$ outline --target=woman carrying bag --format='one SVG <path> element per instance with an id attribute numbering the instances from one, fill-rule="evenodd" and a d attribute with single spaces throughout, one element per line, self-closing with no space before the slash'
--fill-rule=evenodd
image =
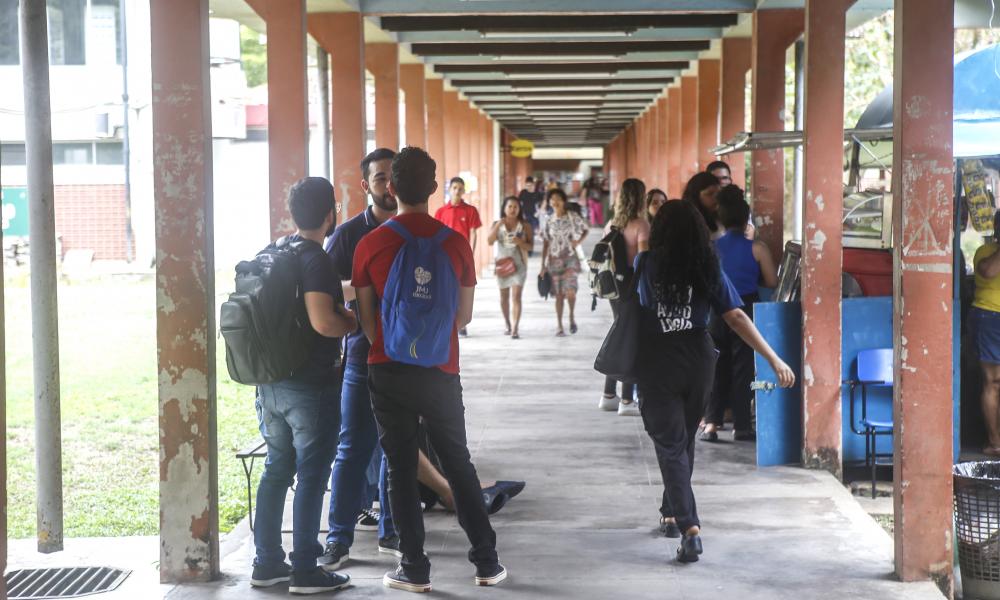
<path id="1" fill-rule="evenodd" d="M 669 202 L 660 208 L 652 224 L 649 251 L 640 253 L 636 258 L 640 309 L 639 350 L 635 369 L 642 398 L 641 413 L 645 428 L 655 447 L 665 489 L 660 528 L 674 523 L 683 537 L 676 556 L 679 562 L 696 562 L 702 551 L 699 521 L 691 482 L 696 434 L 712 387 L 717 352 L 707 331 L 709 313 L 713 309 L 737 335 L 770 363 L 782 387 L 790 387 L 796 381 L 793 372 L 773 351 L 743 311 L 740 298 L 721 268 L 706 225 L 697 208 L 688 202 Z"/>
<path id="2" fill-rule="evenodd" d="M 506 324 L 505 335 L 510 335 L 512 339 L 519 339 L 519 325 L 522 309 L 522 293 L 526 278 L 527 268 L 526 254 L 533 246 L 533 232 L 531 226 L 524 220 L 520 203 L 516 197 L 510 196 L 504 199 L 502 218 L 492 225 L 488 238 L 489 245 L 496 243 L 495 273 L 500 291 L 500 301 L 502 313 Z"/>

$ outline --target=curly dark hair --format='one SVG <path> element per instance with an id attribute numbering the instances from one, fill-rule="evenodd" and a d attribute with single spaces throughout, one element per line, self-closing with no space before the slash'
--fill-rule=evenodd
<path id="1" fill-rule="evenodd" d="M 720 186 L 719 178 L 707 172 L 701 172 L 696 174 L 687 182 L 681 199 L 692 204 L 702 216 L 708 229 L 712 232 L 717 231 L 718 227 L 716 220 L 716 215 L 712 214 L 701 202 L 700 195 L 702 191 L 712 186 Z"/>
<path id="2" fill-rule="evenodd" d="M 717 289 L 721 282 L 721 273 L 718 259 L 704 220 L 691 202 L 667 202 L 658 211 L 651 225 L 650 242 L 650 256 L 655 271 L 649 274 L 657 300 L 669 306 L 680 306 L 688 303 L 688 289 L 691 288 L 694 298 L 709 298 Z"/>
<path id="3" fill-rule="evenodd" d="M 422 148 L 407 146 L 394 156 L 391 165 L 390 180 L 396 190 L 397 198 L 406 205 L 415 205 L 426 203 L 436 187 L 435 177 L 436 163 Z"/>

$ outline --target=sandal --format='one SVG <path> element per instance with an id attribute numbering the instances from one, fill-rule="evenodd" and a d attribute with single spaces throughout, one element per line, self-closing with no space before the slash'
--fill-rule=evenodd
<path id="1" fill-rule="evenodd" d="M 562 330 L 560 330 L 554 335 L 557 337 L 566 337 L 566 333 Z"/>
<path id="2" fill-rule="evenodd" d="M 510 335 L 511 339 L 520 339 L 520 338 L 519 334 L 515 332 Z"/>
<path id="3" fill-rule="evenodd" d="M 575 322 L 570 324 L 570 332 L 571 334 L 575 334 L 578 332 L 578 328 Z"/>
<path id="4" fill-rule="evenodd" d="M 510 327 L 507 327 L 504 331 L 504 335 L 508 336 L 512 335 L 512 331 Z"/>
<path id="5" fill-rule="evenodd" d="M 702 433 L 699 437 L 700 441 L 710 442 L 717 442 L 719 439 L 717 432 L 713 431 L 709 432 L 707 431 Z"/>

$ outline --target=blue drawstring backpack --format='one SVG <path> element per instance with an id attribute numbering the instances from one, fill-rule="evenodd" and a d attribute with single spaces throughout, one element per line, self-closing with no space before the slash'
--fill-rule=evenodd
<path id="1" fill-rule="evenodd" d="M 444 225 L 433 237 L 415 237 L 398 221 L 390 220 L 384 223 L 405 239 L 390 268 L 381 303 L 381 318 L 384 347 L 387 356 L 394 361 L 424 367 L 434 367 L 447 363 L 450 357 L 451 339 L 458 305 L 458 281 L 450 258 L 443 246 L 443 241 L 454 232 Z"/>

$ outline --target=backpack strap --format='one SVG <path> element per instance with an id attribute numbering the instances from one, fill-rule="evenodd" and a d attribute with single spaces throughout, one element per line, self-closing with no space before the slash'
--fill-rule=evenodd
<path id="1" fill-rule="evenodd" d="M 442 226 L 435 234 L 431 239 L 438 245 L 442 244 L 454 231 L 450 227 L 446 226 Z"/>
<path id="2" fill-rule="evenodd" d="M 390 219 L 383 224 L 387 226 L 402 237 L 408 243 L 413 241 L 414 237 L 405 226 L 397 221 Z"/>

